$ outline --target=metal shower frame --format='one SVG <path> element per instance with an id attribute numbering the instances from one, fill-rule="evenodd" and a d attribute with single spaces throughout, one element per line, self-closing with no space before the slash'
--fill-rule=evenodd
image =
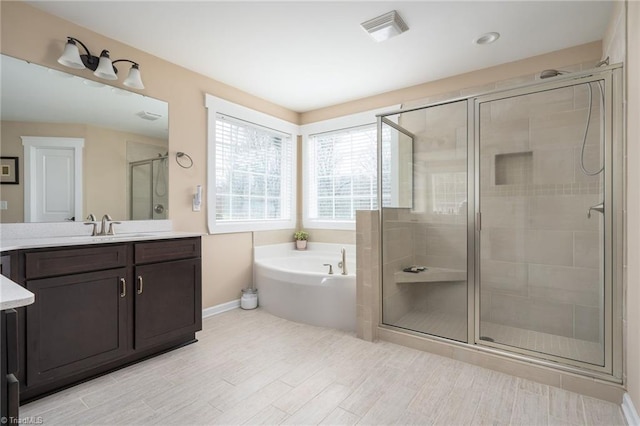
<path id="1" fill-rule="evenodd" d="M 382 221 L 382 134 L 383 124 L 388 125 L 390 120 L 386 117 L 459 102 L 466 102 L 467 107 L 467 342 L 461 342 L 397 327 L 383 323 L 382 312 L 383 297 L 379 298 L 379 326 L 423 338 L 496 354 L 514 359 L 616 383 L 623 383 L 623 281 L 625 182 L 626 169 L 624 154 L 626 149 L 624 133 L 623 89 L 624 79 L 622 64 L 615 64 L 594 69 L 567 74 L 503 89 L 482 92 L 415 107 L 387 112 L 377 115 L 378 145 L 378 203 L 380 210 L 378 228 L 380 240 L 378 257 L 382 259 L 383 242 Z M 605 91 L 604 108 L 604 200 L 605 208 L 604 225 L 604 366 L 599 366 L 552 355 L 542 354 L 533 351 L 479 339 L 480 313 L 480 250 L 479 227 L 481 219 L 479 207 L 480 197 L 479 178 L 479 108 L 482 103 L 507 98 L 548 91 L 603 80 Z M 383 262 L 378 262 L 379 272 L 378 292 L 382 294 Z"/>

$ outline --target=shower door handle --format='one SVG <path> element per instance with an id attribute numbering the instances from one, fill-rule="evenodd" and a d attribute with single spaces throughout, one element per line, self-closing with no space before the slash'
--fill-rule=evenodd
<path id="1" fill-rule="evenodd" d="M 604 203 L 602 203 L 589 207 L 587 215 L 588 218 L 591 218 L 591 211 L 593 210 L 599 212 L 599 213 L 604 214 Z"/>

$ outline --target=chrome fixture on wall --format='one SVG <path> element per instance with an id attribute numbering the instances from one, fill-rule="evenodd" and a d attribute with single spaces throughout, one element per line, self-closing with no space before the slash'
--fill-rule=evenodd
<path id="1" fill-rule="evenodd" d="M 58 60 L 58 63 L 74 69 L 83 69 L 87 68 L 93 71 L 95 76 L 107 80 L 117 80 L 117 68 L 113 65 L 118 62 L 128 62 L 134 65 L 130 68 L 129 74 L 123 83 L 125 86 L 137 89 L 145 89 L 142 82 L 138 63 L 128 59 L 120 59 L 113 61 L 110 58 L 108 50 L 102 50 L 100 57 L 93 56 L 84 43 L 77 39 L 72 37 L 67 37 L 67 41 L 63 53 Z M 81 55 L 76 42 L 80 44 L 85 49 L 86 53 Z"/>

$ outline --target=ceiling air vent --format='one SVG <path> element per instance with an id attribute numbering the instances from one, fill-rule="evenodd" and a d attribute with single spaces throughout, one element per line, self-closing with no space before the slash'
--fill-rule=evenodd
<path id="1" fill-rule="evenodd" d="M 370 34 L 378 42 L 383 41 L 407 31 L 409 28 L 400 16 L 397 11 L 394 10 L 378 17 L 372 19 L 361 24 L 362 28 Z"/>

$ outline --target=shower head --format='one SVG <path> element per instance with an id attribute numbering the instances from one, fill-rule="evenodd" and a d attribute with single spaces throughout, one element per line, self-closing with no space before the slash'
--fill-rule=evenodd
<path id="1" fill-rule="evenodd" d="M 561 71 L 553 69 L 546 69 L 548 70 L 543 70 L 540 74 L 540 79 L 544 79 L 558 76 L 566 73 L 565 71 Z"/>

